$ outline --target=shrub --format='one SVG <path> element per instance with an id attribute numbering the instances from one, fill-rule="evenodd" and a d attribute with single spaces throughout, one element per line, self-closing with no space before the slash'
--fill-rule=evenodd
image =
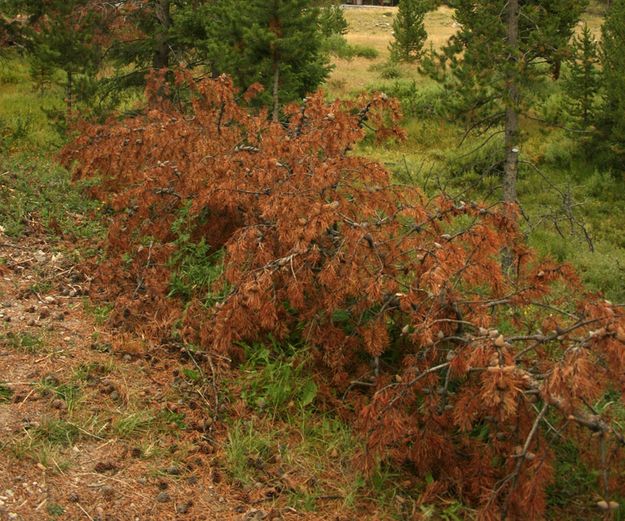
<path id="1" fill-rule="evenodd" d="M 355 57 L 360 57 L 371 60 L 375 59 L 379 56 L 379 52 L 374 48 L 361 45 L 350 45 L 342 35 L 335 34 L 325 38 L 322 42 L 322 47 L 323 51 L 329 54 L 345 60 L 351 60 Z"/>
<path id="2" fill-rule="evenodd" d="M 396 63 L 391 61 L 387 61 L 387 62 L 375 64 L 369 67 L 370 71 L 378 72 L 381 78 L 386 79 L 395 79 L 400 78 L 402 74 L 400 67 Z"/>
<path id="3" fill-rule="evenodd" d="M 385 92 L 390 96 L 396 98 L 400 101 L 403 115 L 407 117 L 429 118 L 440 117 L 444 116 L 443 96 L 444 92 L 437 84 L 419 85 L 414 81 L 400 81 L 395 82 L 393 85 L 384 87 Z"/>
<path id="4" fill-rule="evenodd" d="M 212 307 L 191 300 L 184 313 L 183 338 L 215 353 L 240 357 L 240 342 L 274 339 L 279 344 L 295 336 L 308 345 L 318 368 L 317 403 L 336 407 L 366 434 L 367 450 L 361 461 L 370 469 L 381 459 L 396 466 L 405 465 L 427 482 L 422 503 L 448 493 L 477 508 L 483 519 L 540 519 L 546 506 L 545 491 L 553 476 L 549 430 L 598 448 L 589 455 L 590 463 L 603 469 L 614 468 L 601 494 L 607 501 L 621 485 L 623 433 L 610 422 L 609 409 L 592 408 L 610 390 L 623 390 L 625 367 L 625 314 L 622 308 L 582 292 L 572 268 L 537 259 L 518 232 L 514 209 L 490 207 L 440 196 L 430 201 L 415 187 L 396 186 L 382 165 L 349 153 L 365 135 L 365 126 L 376 130 L 379 137 L 401 136 L 395 125 L 400 116 L 396 103 L 379 94 L 370 101 L 325 103 L 320 93 L 286 109 L 286 124 L 270 123 L 265 112 L 253 115 L 238 104 L 229 79 L 189 83 L 193 106 L 181 113 L 163 95 L 163 85 L 152 77 L 148 94 L 150 108 L 143 116 L 84 128 L 82 137 L 64 149 L 64 162 L 77 161 L 76 178 L 100 174 L 106 180 L 99 190 L 116 211 L 108 238 L 109 260 L 99 268 L 96 290 L 117 296 L 117 314 L 143 330 L 180 319 L 182 307 L 167 299 L 169 261 L 177 249 L 172 225 L 183 208 L 195 219 L 189 237 L 224 250 L 224 273 L 218 285 L 229 288 L 223 299 Z M 502 249 L 513 259 L 511 273 L 502 270 Z M 130 252 L 130 262 L 119 261 Z"/>

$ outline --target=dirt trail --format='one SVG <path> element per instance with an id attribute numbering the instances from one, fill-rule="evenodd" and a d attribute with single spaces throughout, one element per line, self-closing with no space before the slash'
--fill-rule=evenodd
<path id="1" fill-rule="evenodd" d="M 135 344 L 127 350 L 111 332 L 97 323 L 98 310 L 90 310 L 85 293 L 89 282 L 65 251 L 56 249 L 43 239 L 30 238 L 16 243 L 0 235 L 0 520 L 36 521 L 57 519 L 103 521 L 191 519 L 195 520 L 288 519 L 288 512 L 271 513 L 257 510 L 237 500 L 221 479 L 212 442 L 210 415 L 197 391 L 181 377 L 179 356 L 171 353 L 156 354 Z"/>

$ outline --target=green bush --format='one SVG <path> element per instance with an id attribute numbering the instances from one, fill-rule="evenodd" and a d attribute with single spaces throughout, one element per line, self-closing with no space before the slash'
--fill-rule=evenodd
<path id="1" fill-rule="evenodd" d="M 396 63 L 391 61 L 387 61 L 387 62 L 375 64 L 369 67 L 370 71 L 379 73 L 380 77 L 384 79 L 396 79 L 401 77 L 402 73 L 400 67 Z"/>
<path id="2" fill-rule="evenodd" d="M 432 118 L 440 118 L 444 115 L 443 96 L 444 90 L 439 86 L 435 84 L 418 85 L 416 81 L 396 81 L 393 85 L 378 89 L 371 90 L 383 90 L 390 96 L 396 98 L 400 101 L 402 107 L 402 111 L 405 117 Z"/>
<path id="3" fill-rule="evenodd" d="M 322 50 L 328 54 L 344 60 L 351 60 L 356 57 L 360 57 L 372 60 L 377 58 L 379 56 L 379 52 L 374 48 L 361 45 L 350 45 L 342 35 L 338 34 L 334 34 L 325 38 L 322 43 Z"/>

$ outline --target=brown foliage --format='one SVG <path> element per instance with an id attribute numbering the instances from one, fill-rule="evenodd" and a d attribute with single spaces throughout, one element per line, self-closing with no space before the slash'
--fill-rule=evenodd
<path id="1" fill-rule="evenodd" d="M 482 519 L 538 519 L 545 510 L 545 489 L 552 477 L 553 454 L 549 444 L 549 430 L 611 446 L 597 462 L 604 470 L 622 463 L 623 435 L 591 406 L 609 390 L 622 393 L 625 380 L 625 315 L 622 308 L 583 292 L 571 268 L 537 259 L 518 233 L 513 209 L 455 200 L 443 195 L 429 201 L 416 187 L 398 186 L 380 164 L 350 152 L 372 127 L 380 137 L 399 137 L 397 104 L 381 94 L 366 102 L 326 104 L 319 93 L 286 110 L 288 124 L 270 123 L 266 113 L 252 114 L 239 103 L 228 78 L 192 84 L 191 109 L 180 112 L 158 94 L 163 85 L 155 75 L 148 89 L 150 108 L 144 116 L 90 127 L 62 153 L 65 163 L 76 161 L 77 178 L 99 175 L 103 180 L 96 193 L 116 210 L 107 241 L 108 259 L 100 268 L 95 289 L 116 300 L 118 317 L 134 327 L 166 330 L 184 315 L 183 337 L 215 353 L 235 354 L 237 342 L 273 337 L 279 340 L 296 334 L 314 351 L 330 402 L 351 404 L 367 442 L 366 466 L 380 459 L 410 467 L 418 476 L 432 475 L 431 495 L 453 494 L 476 506 Z M 223 301 L 209 309 L 197 299 L 185 309 L 166 297 L 176 246 L 172 223 L 187 205 L 190 209 L 193 238 L 225 250 L 225 271 L 220 284 L 229 289 Z M 510 274 L 502 271 L 501 252 L 505 250 L 515 259 Z M 617 483 L 608 479 L 603 493 L 607 498 Z"/>

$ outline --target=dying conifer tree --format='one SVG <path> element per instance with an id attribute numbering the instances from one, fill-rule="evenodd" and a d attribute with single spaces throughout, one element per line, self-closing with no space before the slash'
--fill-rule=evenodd
<path id="1" fill-rule="evenodd" d="M 175 324 L 179 340 L 202 346 L 215 361 L 240 359 L 240 343 L 302 341 L 315 359 L 321 399 L 362 433 L 367 449 L 360 461 L 369 470 L 380 462 L 412 472 L 424 486 L 419 501 L 449 496 L 477 509 L 479 519 L 520 521 L 545 519 L 548 485 L 554 480 L 554 439 L 565 439 L 579 447 L 581 456 L 603 476 L 594 491 L 602 499 L 593 508 L 616 509 L 625 479 L 625 435 L 618 421 L 625 383 L 625 309 L 583 291 L 573 269 L 539 257 L 528 247 L 509 209 L 456 199 L 443 193 L 430 200 L 416 187 L 397 186 L 382 165 L 350 152 L 371 128 L 380 137 L 400 139 L 398 103 L 384 96 L 327 104 L 320 92 L 284 109 L 284 125 L 272 124 L 265 111 L 250 113 L 235 100 L 249 100 L 259 89 L 239 94 L 227 77 L 197 83 L 186 76 L 177 77 L 190 88 L 192 106 L 180 111 L 163 93 L 162 75 L 148 82 L 152 111 L 126 120 L 112 120 L 108 125 L 83 127 L 83 135 L 65 149 L 62 159 L 76 166 L 76 178 L 100 176 L 105 182 L 96 188 L 113 210 L 105 261 L 94 269 L 93 296 L 116 302 L 111 318 L 118 325 L 169 343 Z M 223 252 L 223 275 L 210 286 L 218 302 L 206 303 L 206 286 L 182 301 L 168 298 L 178 248 L 176 223 L 182 214 L 188 224 L 187 237 Z M 515 268 L 513 277 L 503 272 L 499 252 L 508 250 Z"/>
<path id="2" fill-rule="evenodd" d="M 394 61 L 414 61 L 420 58 L 427 36 L 424 24 L 425 16 L 429 9 L 430 4 L 429 0 L 400 0 L 398 11 L 393 23 L 393 40 L 390 45 L 391 59 Z"/>

